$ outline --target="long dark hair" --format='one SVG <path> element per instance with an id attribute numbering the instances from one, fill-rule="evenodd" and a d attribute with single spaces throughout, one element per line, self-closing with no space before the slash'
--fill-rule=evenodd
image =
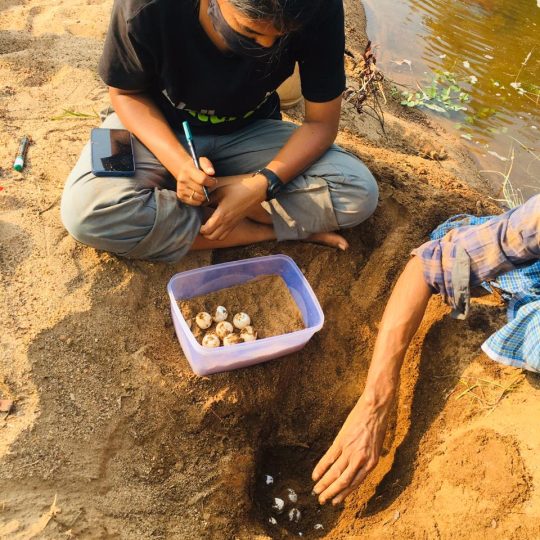
<path id="1" fill-rule="evenodd" d="M 275 29 L 284 33 L 289 33 L 300 29 L 313 15 L 320 8 L 321 0 L 228 0 L 232 5 L 251 20 L 271 22 Z"/>

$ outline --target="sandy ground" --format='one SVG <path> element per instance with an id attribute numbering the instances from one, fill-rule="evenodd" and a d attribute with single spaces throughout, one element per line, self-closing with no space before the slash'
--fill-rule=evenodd
<path id="1" fill-rule="evenodd" d="M 79 245 L 65 233 L 58 216 L 62 185 L 108 98 L 95 72 L 111 4 L 110 0 L 0 0 L 0 320 L 0 398 L 14 398 L 16 405 L 11 415 L 0 414 L 0 538 L 239 539 L 283 538 L 303 532 L 304 537 L 349 538 L 466 538 L 535 539 L 540 537 L 540 433 L 536 428 L 540 410 L 540 379 L 493 364 L 479 350 L 480 343 L 505 317 L 502 309 L 487 301 L 477 304 L 468 322 L 451 321 L 439 300 L 433 300 L 405 363 L 399 397 L 380 465 L 346 505 L 320 511 L 305 496 L 311 488 L 308 473 L 332 439 L 363 386 L 380 316 L 391 287 L 410 252 L 439 221 L 458 211 L 489 212 L 485 189 L 459 146 L 416 114 L 406 113 L 390 102 L 386 111 L 386 135 L 376 121 L 345 106 L 339 141 L 370 165 L 381 187 L 381 201 L 374 218 L 346 234 L 352 248 L 346 253 L 302 243 L 264 244 L 250 248 L 198 254 L 172 266 L 125 260 Z M 174 336 L 165 287 L 173 273 L 213 262 L 280 252 L 293 256 L 317 292 L 328 323 L 303 351 L 281 360 L 240 371 L 203 378 L 193 376 Z M 275 474 L 276 487 L 297 489 L 307 518 L 298 525 L 268 524 L 270 492 L 261 481 L 265 474 Z M 363 14 L 358 2 L 348 1 L 348 70 L 352 78 L 365 41 Z M 34 141 L 23 176 L 10 171 L 19 138 L 26 132 Z M 433 140 L 447 149 L 449 158 L 439 163 L 422 157 Z M 85 113 L 90 117 L 70 117 L 65 110 Z M 315 520 L 323 524 L 325 530 L 313 530 Z"/>

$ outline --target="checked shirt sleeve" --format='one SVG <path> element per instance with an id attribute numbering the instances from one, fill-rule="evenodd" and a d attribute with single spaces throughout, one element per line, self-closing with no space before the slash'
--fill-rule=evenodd
<path id="1" fill-rule="evenodd" d="M 425 281 L 435 293 L 441 294 L 445 302 L 453 308 L 453 316 L 457 318 L 465 318 L 468 312 L 470 295 L 469 289 L 534 260 L 540 258 L 540 195 L 537 195 L 524 204 L 501 215 L 488 218 L 476 218 L 472 216 L 463 216 L 458 222 L 451 218 L 432 233 L 431 239 L 411 253 L 421 259 Z"/>

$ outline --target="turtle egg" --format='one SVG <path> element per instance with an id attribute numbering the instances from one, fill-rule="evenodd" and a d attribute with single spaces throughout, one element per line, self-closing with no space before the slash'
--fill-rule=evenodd
<path id="1" fill-rule="evenodd" d="M 252 326 L 247 325 L 249 326 L 247 326 L 241 330 L 240 335 L 244 342 L 256 341 L 257 337 L 257 333 Z"/>
<path id="2" fill-rule="evenodd" d="M 221 322 L 226 320 L 228 316 L 228 312 L 226 308 L 223 306 L 218 306 L 215 311 L 213 318 L 213 320 L 217 323 Z"/>
<path id="3" fill-rule="evenodd" d="M 314 529 L 317 530 L 323 530 L 324 528 L 322 524 L 318 523 L 314 525 Z"/>
<path id="4" fill-rule="evenodd" d="M 198 327 L 204 330 L 208 329 L 211 326 L 212 322 L 212 318 L 210 314 L 206 312 L 201 312 L 196 315 L 196 319 L 195 320 Z"/>
<path id="5" fill-rule="evenodd" d="M 297 502 L 298 498 L 297 494 L 296 493 L 293 489 L 289 488 L 287 490 L 287 496 L 290 502 L 295 503 Z"/>
<path id="6" fill-rule="evenodd" d="M 300 510 L 296 508 L 292 508 L 288 513 L 289 521 L 298 523 L 301 517 L 301 513 Z"/>
<path id="7" fill-rule="evenodd" d="M 277 521 L 274 517 L 270 517 L 268 520 L 268 522 L 272 525 L 277 525 Z"/>
<path id="8" fill-rule="evenodd" d="M 274 478 L 270 475 L 265 475 L 265 483 L 266 485 L 270 485 L 274 483 Z"/>
<path id="9" fill-rule="evenodd" d="M 242 338 L 237 334 L 232 333 L 227 335 L 223 338 L 223 342 L 224 346 L 228 346 L 235 345 L 241 343 L 242 343 Z"/>
<path id="10" fill-rule="evenodd" d="M 284 500 L 280 498 L 274 498 L 272 506 L 272 510 L 279 514 L 284 510 L 285 504 Z"/>
<path id="11" fill-rule="evenodd" d="M 233 323 L 235 327 L 241 330 L 245 328 L 251 324 L 251 320 L 248 314 L 247 314 L 243 312 L 240 312 L 235 315 L 233 319 Z"/>
<path id="12" fill-rule="evenodd" d="M 223 339 L 228 335 L 233 333 L 234 331 L 233 325 L 230 322 L 226 321 L 220 321 L 216 326 L 216 334 L 217 334 L 219 338 Z"/>
<path id="13" fill-rule="evenodd" d="M 220 347 L 220 340 L 218 336 L 216 334 L 209 332 L 204 337 L 202 341 L 202 346 L 204 347 L 211 348 L 215 348 Z"/>

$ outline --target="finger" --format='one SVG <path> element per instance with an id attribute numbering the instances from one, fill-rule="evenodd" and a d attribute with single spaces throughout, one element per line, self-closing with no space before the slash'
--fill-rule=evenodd
<path id="1" fill-rule="evenodd" d="M 339 477 L 333 481 L 331 485 L 319 495 L 319 501 L 323 504 L 332 499 L 332 503 L 335 497 L 351 486 L 356 477 L 363 469 L 363 463 L 357 461 L 349 464 Z"/>
<path id="2" fill-rule="evenodd" d="M 206 222 L 201 228 L 200 231 L 202 235 L 207 237 L 212 234 L 221 223 L 221 214 L 218 208 L 214 212 Z"/>
<path id="3" fill-rule="evenodd" d="M 220 235 L 218 239 L 220 241 L 224 241 L 229 235 L 234 227 L 227 227 L 229 228 L 225 228 L 225 229 Z"/>
<path id="4" fill-rule="evenodd" d="M 180 200 L 184 203 L 193 206 L 201 206 L 206 200 L 205 196 L 198 192 L 192 189 L 182 189 L 179 196 Z"/>
<path id="5" fill-rule="evenodd" d="M 341 448 L 336 445 L 332 445 L 326 453 L 320 460 L 316 466 L 313 471 L 312 476 L 313 481 L 317 482 L 324 474 L 327 470 L 339 457 L 341 453 Z"/>
<path id="6" fill-rule="evenodd" d="M 226 228 L 222 225 L 221 225 L 217 227 L 215 231 L 210 234 L 206 235 L 202 235 L 206 238 L 210 240 L 219 241 L 224 233 L 225 229 Z M 226 238 L 226 233 L 225 236 Z"/>
<path id="7" fill-rule="evenodd" d="M 357 473 L 354 478 L 350 485 L 335 496 L 332 500 L 332 504 L 336 505 L 340 503 L 350 494 L 358 488 L 368 475 L 371 470 L 367 467 L 362 467 Z"/>
<path id="8" fill-rule="evenodd" d="M 313 490 L 315 493 L 319 495 L 319 501 L 323 504 L 323 500 L 322 493 L 337 480 L 348 467 L 348 458 L 343 455 L 341 455 L 326 472 L 323 476 L 315 486 Z"/>
<path id="9" fill-rule="evenodd" d="M 204 157 L 200 157 L 202 158 L 199 158 L 199 164 L 201 168 L 207 175 L 211 176 L 215 175 L 215 170 L 211 162 L 208 158 Z"/>
<path id="10" fill-rule="evenodd" d="M 189 181 L 185 181 L 177 186 L 177 196 L 183 201 L 181 202 L 191 203 L 195 201 L 201 202 L 206 200 L 203 190 L 201 186 L 195 183 L 188 180 Z"/>
<path id="11" fill-rule="evenodd" d="M 188 193 L 191 194 L 191 190 L 195 191 L 197 193 L 204 199 L 206 199 L 203 188 L 203 185 L 200 184 L 191 179 L 187 179 L 184 183 L 183 186 L 187 191 L 188 189 Z"/>
<path id="12" fill-rule="evenodd" d="M 209 176 L 202 170 L 193 168 L 190 172 L 190 179 L 195 183 L 201 186 L 205 186 L 210 188 L 217 187 L 217 181 L 214 177 Z"/>
<path id="13" fill-rule="evenodd" d="M 221 241 L 225 240 L 234 226 L 229 223 L 222 223 L 217 226 L 214 232 L 210 235 L 205 237 L 212 240 Z"/>
<path id="14" fill-rule="evenodd" d="M 369 474 L 377 465 L 377 460 L 370 460 L 366 463 L 359 469 L 349 487 L 345 488 L 342 492 L 337 494 L 332 500 L 332 504 L 336 505 L 343 501 L 347 497 L 364 481 Z"/>

